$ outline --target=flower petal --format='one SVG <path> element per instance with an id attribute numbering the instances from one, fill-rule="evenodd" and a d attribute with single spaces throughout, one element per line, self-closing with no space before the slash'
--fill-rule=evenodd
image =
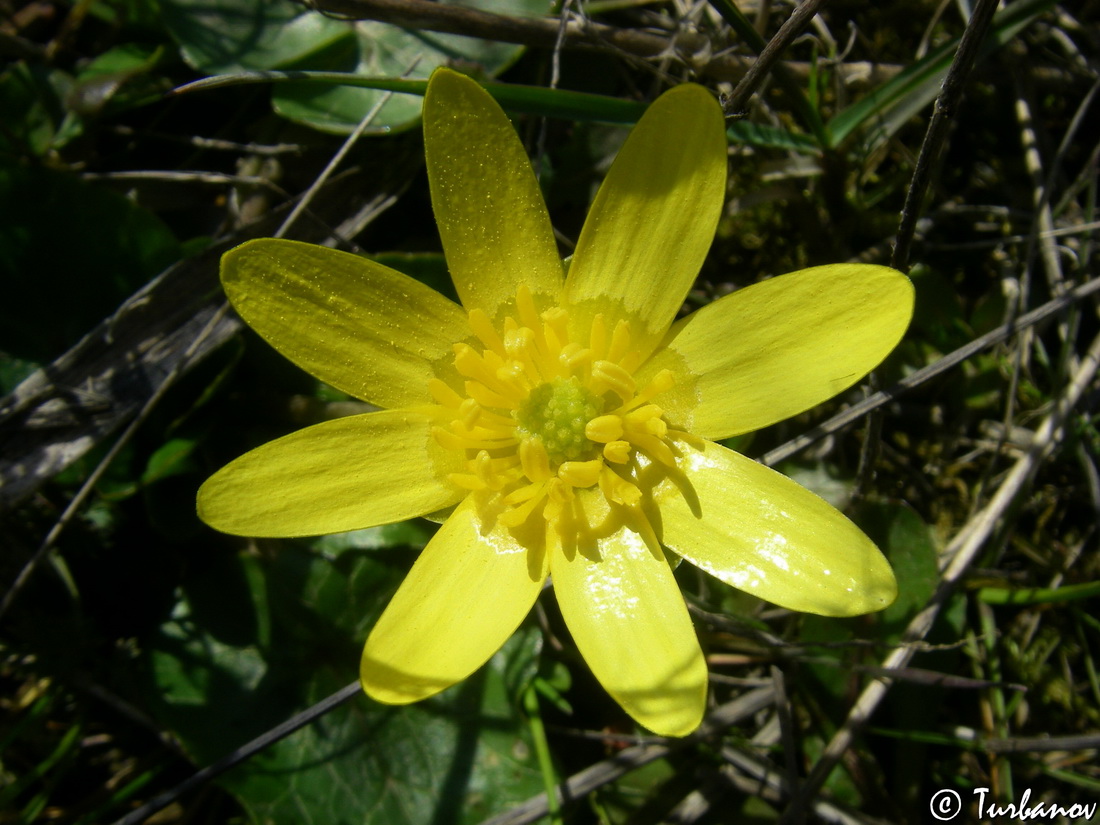
<path id="1" fill-rule="evenodd" d="M 662 482 L 654 493 L 662 524 L 659 534 L 663 543 L 680 556 L 732 586 L 789 609 L 832 616 L 852 616 L 882 609 L 893 603 L 897 590 L 895 576 L 883 555 L 858 527 L 825 501 L 779 473 L 719 445 L 707 441 L 701 453 L 686 449 L 680 464 L 686 477 Z"/>
<path id="2" fill-rule="evenodd" d="M 607 538 L 596 541 L 596 546 L 570 553 L 557 548 L 551 555 L 551 571 L 556 597 L 565 620 L 583 658 L 608 693 L 639 723 L 660 735 L 683 736 L 698 728 L 705 708 L 707 668 L 683 600 L 665 556 L 657 557 L 635 532 L 623 526 Z"/>
<path id="3" fill-rule="evenodd" d="M 198 494 L 198 514 L 207 524 L 226 533 L 262 537 L 293 537 L 348 531 L 411 518 L 455 504 L 465 494 L 446 481 L 446 473 L 462 469 L 461 457 L 438 446 L 430 434 L 433 418 L 421 412 L 394 410 L 347 417 L 309 427 L 258 447 L 224 467 L 202 485 Z"/>
<path id="4" fill-rule="evenodd" d="M 483 520 L 476 497 L 471 495 L 457 508 L 425 548 L 372 631 L 366 643 L 361 663 L 361 681 L 366 692 L 380 703 L 403 704 L 422 700 L 465 678 L 487 661 L 507 640 L 530 611 L 547 577 L 546 553 L 539 547 L 528 549 L 506 529 Z"/>
<path id="5" fill-rule="evenodd" d="M 713 96 L 700 86 L 685 84 L 663 93 L 649 108 L 631 132 L 615 160 L 592 205 L 572 259 L 566 285 L 567 302 L 593 312 L 602 311 L 608 300 L 615 301 L 640 325 L 636 341 L 647 355 L 674 319 L 711 246 L 725 197 L 727 147 L 723 114 Z"/>
<path id="6" fill-rule="evenodd" d="M 495 319 L 500 308 L 515 299 L 518 282 L 523 281 L 534 295 L 543 295 L 556 304 L 560 296 L 563 277 L 561 261 L 542 194 L 525 151 L 509 119 L 489 94 L 474 80 L 442 67 L 431 75 L 423 109 L 426 158 L 432 204 L 449 268 L 461 301 L 467 309 L 479 308 Z"/>
<path id="7" fill-rule="evenodd" d="M 840 264 L 806 269 L 749 286 L 704 307 L 673 327 L 671 341 L 640 370 L 639 384 L 664 367 L 698 376 L 696 382 L 684 381 L 658 400 L 672 419 L 703 438 L 718 439 L 763 428 L 815 406 L 853 385 L 884 359 L 900 341 L 912 316 L 914 293 L 910 280 L 895 270 L 880 266 Z"/>
<path id="8" fill-rule="evenodd" d="M 257 239 L 238 246 L 222 257 L 221 279 L 227 295 L 242 318 L 281 353 L 313 375 L 343 391 L 388 409 L 431 402 L 427 382 L 434 377 L 433 364 L 451 355 L 453 344 L 470 336 L 466 313 L 458 306 L 430 288 L 401 273 L 358 256 L 311 244 L 275 239 Z"/>

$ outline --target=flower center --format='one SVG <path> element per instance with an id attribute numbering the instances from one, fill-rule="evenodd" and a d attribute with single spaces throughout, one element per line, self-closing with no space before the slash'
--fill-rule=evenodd
<path id="1" fill-rule="evenodd" d="M 456 343 L 454 366 L 464 380 L 461 392 L 440 379 L 433 379 L 429 387 L 435 401 L 447 410 L 449 425 L 433 428 L 433 436 L 445 448 L 463 452 L 467 471 L 449 475 L 451 482 L 470 491 L 494 493 L 503 506 L 498 520 L 513 528 L 541 513 L 550 533 L 565 531 L 574 507 L 576 490 L 597 487 L 609 504 L 637 509 L 642 497 L 638 474 L 643 465 L 657 462 L 673 468 L 680 454 L 676 441 L 690 440 L 688 434 L 669 428 L 660 407 L 649 402 L 674 384 L 673 372 L 664 369 L 640 389 L 632 376 L 643 357 L 631 344 L 630 322 L 622 319 L 610 330 L 602 314 L 595 315 L 586 334 L 574 341 L 565 308 L 555 307 L 539 313 L 527 286 L 519 285 L 514 314 L 504 318 L 499 330 L 481 309 L 469 312 L 470 326 L 482 348 Z"/>
<path id="2" fill-rule="evenodd" d="M 588 391 L 577 377 L 563 378 L 559 377 L 535 388 L 514 413 L 519 437 L 538 439 L 546 451 L 551 464 L 559 465 L 566 461 L 593 459 L 596 453 L 596 445 L 586 437 L 585 431 L 587 423 L 596 416 L 603 404 Z"/>

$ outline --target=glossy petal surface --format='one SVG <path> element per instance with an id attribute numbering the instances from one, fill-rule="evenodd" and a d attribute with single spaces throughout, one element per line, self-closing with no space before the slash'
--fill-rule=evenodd
<path id="1" fill-rule="evenodd" d="M 461 494 L 445 481 L 445 473 L 459 466 L 453 457 L 440 449 L 430 435 L 431 416 L 408 411 L 382 411 L 330 421 L 310 427 L 258 447 L 224 467 L 202 485 L 198 495 L 198 514 L 206 523 L 223 532 L 258 537 L 293 537 L 335 533 L 403 520 L 442 509 L 457 502 Z"/>
<path id="2" fill-rule="evenodd" d="M 221 277 L 227 296 L 246 323 L 286 357 L 316 377 L 349 394 L 387 408 L 430 403 L 427 383 L 434 375 L 433 364 L 451 355 L 452 345 L 470 335 L 466 315 L 459 306 L 428 287 L 403 274 L 360 257 L 315 245 L 276 239 L 258 239 L 244 244 L 223 255 Z"/>
<path id="3" fill-rule="evenodd" d="M 665 557 L 656 557 L 635 532 L 623 527 L 597 544 L 597 549 L 569 554 L 557 549 L 550 560 L 556 598 L 579 651 L 603 687 L 635 720 L 660 735 L 683 736 L 697 728 L 704 711 L 707 682 L 707 669 L 680 591 Z"/>
<path id="4" fill-rule="evenodd" d="M 880 610 L 892 603 L 898 588 L 888 561 L 860 529 L 827 502 L 781 474 L 721 446 L 706 441 L 703 453 L 686 448 L 680 465 L 686 477 L 678 486 L 668 479 L 654 492 L 663 525 L 662 542 L 674 552 L 730 585 L 789 609 L 832 616 L 850 616 Z"/>
<path id="5" fill-rule="evenodd" d="M 719 439 L 769 426 L 819 404 L 854 384 L 882 361 L 899 342 L 912 316 L 914 293 L 911 281 L 895 270 L 881 266 L 838 264 L 806 269 L 746 287 L 703 308 L 677 324 L 672 341 L 645 366 L 643 378 L 665 367 L 681 371 L 685 367 L 698 381 L 682 383 L 660 399 L 671 417 L 703 438 Z"/>
<path id="6" fill-rule="evenodd" d="M 544 553 L 521 545 L 505 528 L 487 525 L 478 511 L 476 497 L 471 495 L 456 509 L 425 548 L 369 636 L 361 660 L 361 680 L 365 691 L 379 702 L 403 704 L 422 700 L 469 676 L 501 647 L 528 614 L 545 582 L 547 569 Z"/>
<path id="7" fill-rule="evenodd" d="M 568 303 L 598 312 L 619 304 L 638 325 L 637 336 L 644 353 L 651 351 L 675 317 L 711 246 L 724 201 L 726 174 L 726 143 L 724 121 L 720 108 L 709 92 L 699 86 L 683 85 L 669 90 L 652 104 L 632 131 L 615 160 L 590 209 L 570 266 L 566 290 Z"/>
<path id="8" fill-rule="evenodd" d="M 442 68 L 433 73 L 424 104 L 425 149 L 432 203 L 448 265 L 461 301 L 467 309 L 480 308 L 493 319 L 500 308 L 515 299 L 517 282 L 523 281 L 534 295 L 541 295 L 556 303 L 561 293 L 563 271 L 550 220 L 532 166 L 509 119 L 486 91 L 470 78 Z"/>

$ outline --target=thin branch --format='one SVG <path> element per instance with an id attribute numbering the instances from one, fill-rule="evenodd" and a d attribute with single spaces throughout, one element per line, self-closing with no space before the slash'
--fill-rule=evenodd
<path id="1" fill-rule="evenodd" d="M 718 707 L 707 716 L 699 730 L 691 736 L 680 740 L 668 740 L 668 744 L 641 744 L 626 749 L 575 774 L 558 786 L 557 792 L 560 803 L 579 798 L 633 770 L 700 740 L 721 733 L 733 724 L 758 712 L 774 702 L 774 689 L 771 685 L 746 692 L 734 700 Z M 480 825 L 530 825 L 548 814 L 547 795 L 543 793 L 533 797 L 503 813 L 483 821 Z"/>
<path id="2" fill-rule="evenodd" d="M 431 0 L 301 0 L 307 7 L 331 15 L 353 20 L 370 19 L 414 30 L 425 30 L 548 49 L 554 49 L 562 23 L 556 18 L 523 18 L 491 13 L 468 7 L 438 3 Z M 696 66 L 696 58 L 706 53 L 710 40 L 703 34 L 681 32 L 668 36 L 638 29 L 625 29 L 585 20 L 572 19 L 566 23 L 561 37 L 563 49 L 612 50 L 642 58 L 653 58 L 674 55 L 685 65 Z M 700 75 L 732 82 L 741 79 L 752 67 L 754 59 L 732 54 L 715 54 L 697 68 Z M 901 67 L 862 62 L 843 65 L 837 68 L 843 78 L 852 77 L 875 86 L 896 75 Z M 814 67 L 807 62 L 786 64 L 788 69 L 801 77 L 808 77 Z"/>
<path id="3" fill-rule="evenodd" d="M 137 809 L 116 821 L 113 825 L 137 825 L 191 791 L 196 789 L 273 744 L 281 740 L 342 704 L 360 694 L 362 690 L 360 684 L 356 681 L 251 741 L 209 766 L 199 771 L 175 787 L 155 797 Z"/>
<path id="4" fill-rule="evenodd" d="M 923 639 L 930 630 L 944 605 L 998 524 L 1027 486 L 1060 439 L 1064 423 L 1095 378 L 1100 364 L 1100 335 L 1092 343 L 1071 382 L 1036 432 L 1030 449 L 1018 459 L 990 501 L 956 536 L 945 551 L 941 582 L 925 608 L 912 619 L 898 644 L 883 660 L 882 666 L 887 672 L 905 667 L 915 651 L 912 642 Z M 868 685 L 851 708 L 845 721 L 833 737 L 781 820 L 781 824 L 800 821 L 812 803 L 814 796 L 853 742 L 856 735 L 873 714 L 893 683 L 890 678 L 880 677 Z"/>
<path id="5" fill-rule="evenodd" d="M 871 395 L 819 425 L 768 452 L 760 459 L 761 463 L 772 466 L 786 459 L 825 437 L 844 428 L 868 413 L 894 400 L 906 392 L 945 372 L 976 354 L 1007 339 L 1021 331 L 1044 321 L 1091 295 L 1100 292 L 1100 278 L 1083 284 L 1023 315 L 1013 322 L 1001 325 L 927 366 L 920 369 L 888 388 Z"/>
<path id="6" fill-rule="evenodd" d="M 966 82 L 980 48 L 984 42 L 998 4 L 999 0 L 978 0 L 962 37 L 937 99 L 906 196 L 890 266 L 903 272 L 907 271 L 911 245 L 924 198 L 931 181 L 931 172 L 941 155 L 951 123 L 961 101 Z"/>
<path id="7" fill-rule="evenodd" d="M 746 109 L 748 101 L 778 60 L 781 53 L 802 30 L 824 4 L 826 0 L 803 0 L 795 9 L 772 38 L 730 95 L 725 105 L 728 112 L 737 113 Z"/>

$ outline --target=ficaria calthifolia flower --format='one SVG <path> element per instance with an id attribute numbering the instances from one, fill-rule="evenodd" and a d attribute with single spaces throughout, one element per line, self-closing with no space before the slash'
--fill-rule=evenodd
<path id="1" fill-rule="evenodd" d="M 347 531 L 427 515 L 446 516 L 368 637 L 360 664 L 363 689 L 380 702 L 402 704 L 428 697 L 469 676 L 495 653 L 526 617 L 548 579 L 576 646 L 603 686 L 637 722 L 662 735 L 684 735 L 698 727 L 704 708 L 708 670 L 673 572 L 674 559 L 685 559 L 729 585 L 793 610 L 843 617 L 881 609 L 895 599 L 896 579 L 878 548 L 840 512 L 784 476 L 714 442 L 796 415 L 851 386 L 893 350 L 912 316 L 913 290 L 905 276 L 885 267 L 843 264 L 802 270 L 741 289 L 676 322 L 675 318 L 711 244 L 724 203 L 727 157 L 723 112 L 705 88 L 689 84 L 672 88 L 653 103 L 626 140 L 593 203 L 571 259 L 564 265 L 533 169 L 507 116 L 475 81 L 443 68 L 430 78 L 423 115 L 430 197 L 461 306 L 405 275 L 358 256 L 302 243 L 269 239 L 247 242 L 223 258 L 222 282 L 239 315 L 284 355 L 326 383 L 382 409 L 309 427 L 246 453 L 209 479 L 199 493 L 199 514 L 213 528 L 243 536 L 292 537 Z"/>

